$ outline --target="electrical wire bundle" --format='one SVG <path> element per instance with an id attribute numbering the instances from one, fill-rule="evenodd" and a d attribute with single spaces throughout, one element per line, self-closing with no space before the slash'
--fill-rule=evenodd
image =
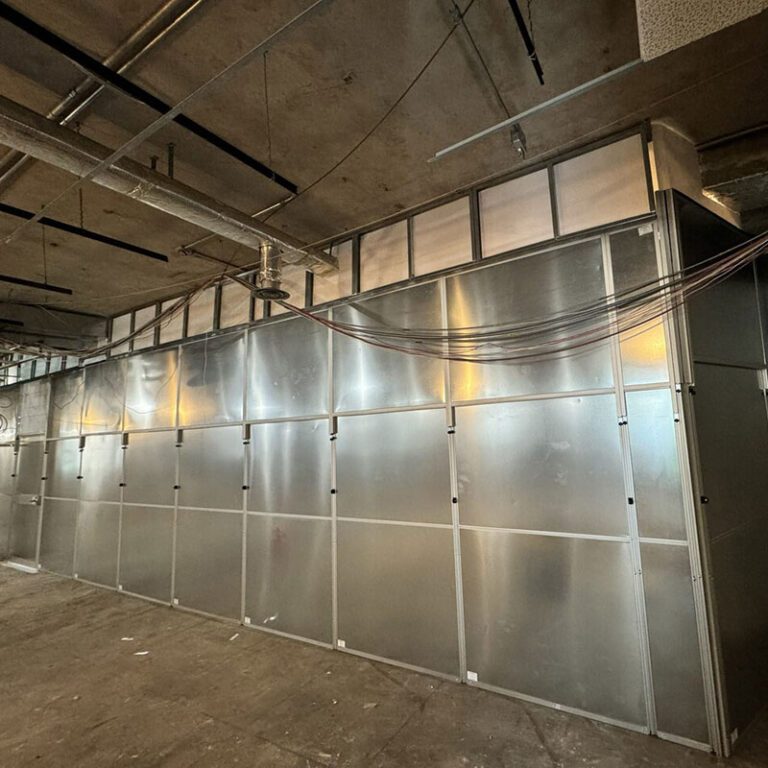
<path id="1" fill-rule="evenodd" d="M 404 328 L 392 325 L 362 325 L 331 320 L 285 302 L 280 304 L 295 314 L 321 324 L 336 332 L 371 345 L 413 355 L 473 363 L 527 363 L 559 356 L 620 335 L 641 331 L 704 290 L 724 281 L 768 251 L 768 232 L 744 244 L 665 277 L 647 282 L 565 311 L 519 321 L 492 325 L 431 329 Z"/>
<path id="2" fill-rule="evenodd" d="M 406 328 L 393 324 L 354 324 L 328 319 L 325 312 L 317 314 L 285 302 L 277 302 L 294 314 L 325 326 L 335 332 L 376 347 L 419 356 L 474 363 L 529 363 L 569 354 L 616 336 L 640 332 L 701 292 L 724 281 L 768 251 L 768 232 L 743 244 L 677 272 L 557 313 L 491 325 L 443 328 Z M 0 342 L 16 350 L 38 355 L 47 354 L 89 357 L 100 355 L 146 333 L 156 327 L 167 325 L 207 288 L 221 280 L 223 275 L 217 275 L 181 297 L 157 316 L 122 338 L 80 349 L 59 348 L 46 345 L 24 346 L 0 337 Z M 234 273 L 224 276 L 253 291 L 253 285 Z"/>

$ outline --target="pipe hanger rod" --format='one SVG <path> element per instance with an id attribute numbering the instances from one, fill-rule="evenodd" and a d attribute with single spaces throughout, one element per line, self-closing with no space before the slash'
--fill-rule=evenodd
<path id="1" fill-rule="evenodd" d="M 479 140 L 498 132 L 509 128 L 524 119 L 583 94 L 613 79 L 623 75 L 632 70 L 642 63 L 642 59 L 635 59 L 590 81 L 584 83 L 572 89 L 517 114 L 499 123 L 472 135 L 456 143 L 438 151 L 428 162 L 433 162 L 440 159 L 453 152 L 463 148 Z"/>

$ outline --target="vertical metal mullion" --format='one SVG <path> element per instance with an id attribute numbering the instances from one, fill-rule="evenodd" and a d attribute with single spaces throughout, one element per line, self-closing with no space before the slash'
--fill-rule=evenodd
<path id="1" fill-rule="evenodd" d="M 223 287 L 222 283 L 218 283 L 215 287 L 212 325 L 212 331 L 216 331 L 220 330 L 221 309 L 223 297 Z"/>
<path id="2" fill-rule="evenodd" d="M 352 295 L 360 293 L 361 283 L 361 265 L 360 242 L 360 235 L 355 235 L 352 239 Z"/>
<path id="3" fill-rule="evenodd" d="M 446 359 L 443 362 L 444 387 L 446 406 L 446 421 L 447 433 L 451 505 L 452 539 L 454 558 L 454 569 L 457 629 L 457 644 L 459 656 L 459 678 L 464 683 L 467 678 L 466 636 L 463 589 L 463 571 L 462 567 L 458 483 L 458 475 L 455 439 L 455 409 L 452 396 L 450 361 Z M 441 323 L 443 328 L 448 328 L 449 323 L 447 300 L 446 278 L 441 278 L 438 282 L 441 304 Z"/>
<path id="4" fill-rule="evenodd" d="M 549 188 L 550 203 L 553 231 L 553 237 L 556 241 L 560 236 L 560 227 L 556 188 L 556 182 L 553 163 L 549 163 L 547 166 L 548 184 Z"/>
<path id="5" fill-rule="evenodd" d="M 304 306 L 306 308 L 313 306 L 314 300 L 314 280 L 315 274 L 311 271 L 306 271 Z"/>
<path id="6" fill-rule="evenodd" d="M 478 262 L 482 260 L 482 241 L 480 221 L 480 215 L 479 192 L 476 187 L 469 192 L 469 209 L 470 223 L 471 245 L 471 261 Z"/>
<path id="7" fill-rule="evenodd" d="M 683 501 L 693 593 L 709 731 L 713 749 L 720 756 L 730 755 L 728 728 L 728 707 L 723 685 L 722 656 L 716 606 L 709 581 L 712 572 L 709 560 L 708 540 L 706 520 L 696 501 L 700 493 L 701 483 L 697 447 L 695 421 L 689 386 L 693 384 L 693 370 L 686 307 L 682 306 L 667 315 L 667 323 L 672 337 L 669 349 L 677 421 L 675 433 L 683 496 Z M 660 192 L 657 196 L 658 249 L 664 275 L 681 270 L 682 261 L 677 238 L 677 220 L 672 193 Z"/>
<path id="8" fill-rule="evenodd" d="M 415 265 L 414 242 L 414 233 L 413 229 L 414 223 L 414 216 L 409 216 L 406 220 L 407 250 L 407 256 L 408 278 L 411 279 L 415 276 Z"/>
<path id="9" fill-rule="evenodd" d="M 152 346 L 158 346 L 160 343 L 160 323 L 157 323 L 153 330 L 153 335 Z M 159 316 L 162 310 L 162 302 L 156 302 L 155 307 L 155 320 Z"/>
<path id="10" fill-rule="evenodd" d="M 338 546 L 337 523 L 337 459 L 336 442 L 338 430 L 338 423 L 334 410 L 333 333 L 329 327 L 327 331 L 327 348 L 328 362 L 327 383 L 328 397 L 327 408 L 329 416 L 329 446 L 331 461 L 331 472 L 329 493 L 331 493 L 331 585 L 332 607 L 331 623 L 332 641 L 334 649 L 338 647 L 339 634 L 338 629 Z M 333 319 L 334 308 L 330 308 L 328 312 L 329 319 Z"/>
<path id="11" fill-rule="evenodd" d="M 620 335 L 613 335 L 610 342 L 617 418 L 626 496 L 625 508 L 629 535 L 630 551 L 634 574 L 634 589 L 640 645 L 647 723 L 650 733 L 657 733 L 657 722 L 648 626 L 645 601 L 644 578 L 639 540 L 639 533 L 631 456 L 620 344 Z M 614 286 L 609 234 L 602 234 L 601 238 L 605 287 L 607 295 L 614 294 Z M 616 328 L 617 320 L 616 314 L 612 311 L 610 317 L 611 324 Z"/>

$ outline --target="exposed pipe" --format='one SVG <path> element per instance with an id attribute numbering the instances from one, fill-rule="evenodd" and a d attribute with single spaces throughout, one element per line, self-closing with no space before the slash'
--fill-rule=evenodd
<path id="1" fill-rule="evenodd" d="M 518 4 L 517 0 L 508 0 L 509 4 L 514 16 L 522 38 L 525 45 L 528 56 L 531 61 L 540 84 L 544 84 L 543 70 L 539 61 L 535 48 L 535 46 Z"/>
<path id="2" fill-rule="evenodd" d="M 49 209 L 70 193 L 78 189 L 99 174 L 112 168 L 124 157 L 140 146 L 194 101 L 199 99 L 209 89 L 226 81 L 250 62 L 257 56 L 276 44 L 287 34 L 305 22 L 332 0 L 314 0 L 308 6 L 285 22 L 279 27 L 243 53 L 228 65 L 186 95 L 169 111 L 158 117 L 92 167 L 90 171 L 81 176 L 41 207 L 32 219 L 17 227 L 14 231 L 2 238 L 3 243 L 12 242 L 24 231 L 40 220 Z M 320 261 L 330 262 L 321 257 Z M 333 269 L 339 268 L 334 264 Z"/>
<path id="3" fill-rule="evenodd" d="M 476 141 L 513 126 L 524 119 L 583 94 L 617 77 L 621 76 L 634 69 L 643 62 L 639 59 L 635 59 L 594 79 L 581 84 L 572 89 L 521 112 L 503 121 L 476 133 L 437 152 L 428 162 L 434 162 L 457 150 L 461 149 Z"/>
<path id="4" fill-rule="evenodd" d="M 168 257 L 164 254 L 160 253 L 105 235 L 96 232 L 47 217 L 43 217 L 39 222 L 43 225 L 69 233 L 80 237 L 98 242 L 133 253 L 146 256 L 159 261 L 168 262 Z M 0 202 L 0 213 L 28 220 L 34 217 L 34 213 Z"/>
<path id="5" fill-rule="evenodd" d="M 103 65 L 123 74 L 151 50 L 185 19 L 203 4 L 206 0 L 168 0 L 160 8 L 147 19 L 109 56 L 102 61 Z M 55 120 L 61 125 L 67 125 L 87 109 L 106 87 L 92 78 L 87 77 L 67 94 L 46 116 L 50 119 Z M 32 163 L 33 159 L 19 152 L 11 151 L 0 160 L 0 194 L 9 187 L 21 172 Z"/>
<path id="6" fill-rule="evenodd" d="M 79 177 L 88 176 L 93 182 L 257 251 L 265 241 L 271 243 L 281 251 L 285 260 L 315 270 L 326 271 L 338 268 L 337 258 L 321 251 L 308 248 L 305 244 L 277 229 L 254 220 L 244 213 L 127 158 L 123 158 L 113 164 L 106 162 L 114 153 L 109 148 L 60 126 L 19 104 L 0 96 L 0 142 Z"/>
<path id="7" fill-rule="evenodd" d="M 165 114 L 173 110 L 172 106 L 137 84 L 117 73 L 58 35 L 44 27 L 0 0 L 0 17 L 56 51 L 92 76 L 161 114 Z M 196 121 L 182 114 L 176 114 L 171 119 L 201 139 L 293 193 L 299 190 L 296 185 L 263 163 Z"/>

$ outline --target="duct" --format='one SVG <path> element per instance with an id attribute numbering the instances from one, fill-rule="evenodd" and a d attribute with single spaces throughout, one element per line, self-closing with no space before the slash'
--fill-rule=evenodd
<path id="1" fill-rule="evenodd" d="M 280 251 L 284 261 L 324 273 L 338 268 L 336 258 L 321 251 L 310 249 L 303 243 L 268 225 L 255 221 L 243 212 L 213 199 L 175 180 L 151 170 L 130 159 L 124 158 L 92 175 L 91 181 L 230 240 L 256 250 L 265 242 L 271 243 Z M 109 148 L 55 124 L 36 113 L 4 97 L 0 97 L 0 142 L 79 177 L 89 175 L 113 153 Z"/>
<path id="2" fill-rule="evenodd" d="M 109 56 L 103 61 L 103 65 L 113 69 L 119 74 L 127 70 L 161 41 L 197 8 L 206 0 L 167 0 L 160 8 L 147 19 Z M 87 77 L 70 91 L 47 115 L 48 119 L 55 120 L 61 125 L 67 125 L 89 107 L 106 87 L 91 77 Z M 32 159 L 21 152 L 13 151 L 6 154 L 0 162 L 0 194 L 11 185 Z"/>

